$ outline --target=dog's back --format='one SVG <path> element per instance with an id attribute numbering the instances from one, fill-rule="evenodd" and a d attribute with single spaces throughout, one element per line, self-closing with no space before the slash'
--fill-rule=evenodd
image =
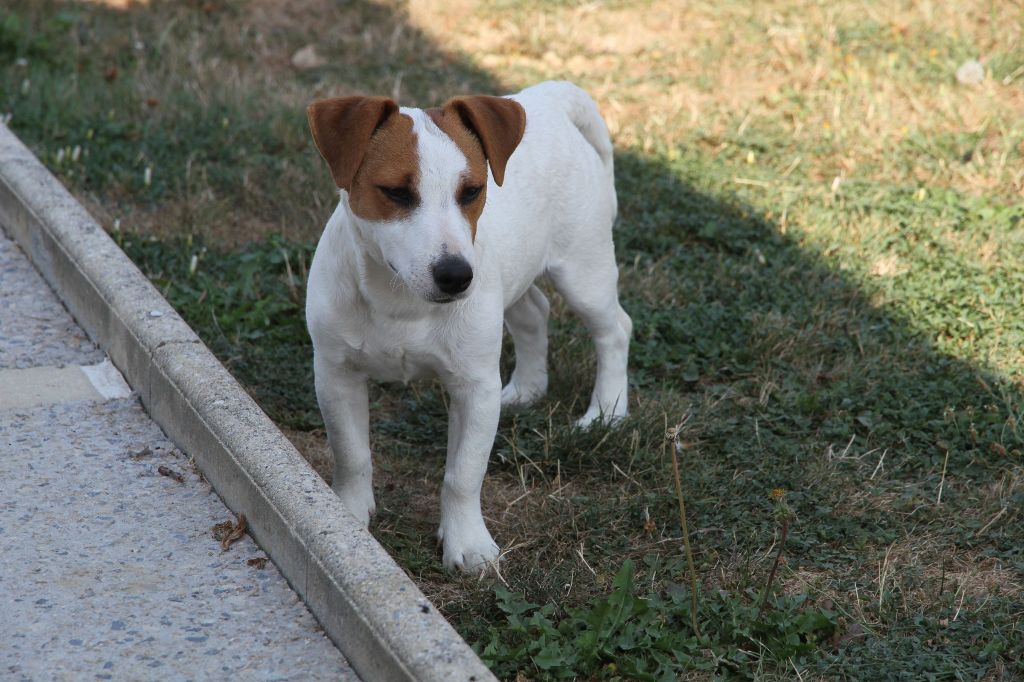
<path id="1" fill-rule="evenodd" d="M 600 114 L 596 105 L 588 93 L 568 81 L 548 81 L 522 91 L 515 99 L 536 94 L 550 101 L 557 102 L 573 124 L 597 153 L 605 168 L 609 179 L 613 179 L 613 148 L 606 125 Z"/>
<path id="2" fill-rule="evenodd" d="M 526 89 L 509 97 L 525 107 L 528 123 L 523 139 L 508 166 L 504 187 L 490 187 L 487 207 L 481 221 L 478 239 L 484 251 L 497 259 L 506 292 L 506 305 L 518 299 L 536 278 L 580 249 L 588 249 L 609 242 L 617 208 L 614 180 L 613 151 L 607 128 L 590 96 L 575 85 L 564 81 L 548 81 Z"/>

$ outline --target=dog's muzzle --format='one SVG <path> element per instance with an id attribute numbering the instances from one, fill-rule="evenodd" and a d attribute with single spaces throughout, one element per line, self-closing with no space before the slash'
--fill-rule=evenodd
<path id="1" fill-rule="evenodd" d="M 467 290 L 473 280 L 473 270 L 469 263 L 461 256 L 444 256 L 433 265 L 431 270 L 434 281 L 438 289 L 444 294 L 453 297 Z"/>

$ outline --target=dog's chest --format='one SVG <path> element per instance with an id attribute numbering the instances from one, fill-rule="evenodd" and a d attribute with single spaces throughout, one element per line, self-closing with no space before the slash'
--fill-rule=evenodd
<path id="1" fill-rule="evenodd" d="M 411 380 L 438 375 L 450 369 L 450 358 L 443 351 L 443 344 L 439 343 L 435 333 L 425 325 L 385 319 L 377 319 L 363 328 L 358 345 L 351 345 L 347 354 L 350 363 L 377 380 L 407 382 Z"/>

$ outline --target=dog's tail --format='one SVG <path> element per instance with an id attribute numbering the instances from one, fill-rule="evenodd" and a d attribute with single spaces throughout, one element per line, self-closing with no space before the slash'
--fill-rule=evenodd
<path id="1" fill-rule="evenodd" d="M 593 99 L 582 89 L 567 81 L 552 81 L 542 85 L 551 90 L 552 96 L 560 101 L 570 119 L 598 154 L 606 169 L 610 180 L 614 179 L 613 149 L 608 129 Z"/>

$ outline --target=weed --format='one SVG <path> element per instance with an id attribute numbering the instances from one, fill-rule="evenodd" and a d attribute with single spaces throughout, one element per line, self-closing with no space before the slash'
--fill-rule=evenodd
<path id="1" fill-rule="evenodd" d="M 698 606 L 698 579 L 694 565 L 689 529 L 686 520 L 686 512 L 680 477 L 680 472 L 678 460 L 678 451 L 682 449 L 679 440 L 679 435 L 683 425 L 679 424 L 671 430 L 666 433 L 666 438 L 671 444 L 673 476 L 676 496 L 679 504 L 679 516 L 688 575 L 690 579 L 691 603 L 690 611 L 692 628 L 695 635 L 700 638 L 700 631 L 697 618 Z M 767 591 L 771 584 L 771 576 L 765 592 L 765 601 L 767 598 Z M 778 562 L 773 567 L 772 576 L 773 576 Z M 764 602 L 763 600 L 759 612 L 763 610 Z"/>
<path id="2" fill-rule="evenodd" d="M 570 609 L 561 617 L 556 617 L 554 606 L 531 604 L 501 586 L 495 588 L 497 607 L 506 615 L 504 625 L 491 628 L 480 653 L 498 675 L 510 676 L 522 670 L 541 679 L 585 678 L 594 679 L 674 680 L 687 671 L 732 673 L 756 667 L 763 658 L 782 664 L 792 659 L 801 661 L 836 630 L 836 613 L 807 604 L 804 596 L 775 599 L 774 611 L 762 618 L 749 594 L 732 594 L 722 591 L 702 597 L 707 613 L 698 618 L 709 624 L 705 637 L 691 628 L 698 617 L 690 612 L 694 602 L 685 587 L 669 583 L 666 589 L 636 596 L 634 563 L 627 560 L 613 578 L 610 593 L 581 608 Z M 659 557 L 651 556 L 645 560 L 650 570 L 659 569 Z M 671 572 L 679 566 L 664 567 Z"/>
<path id="3" fill-rule="evenodd" d="M 778 544 L 778 549 L 766 582 L 758 608 L 757 617 L 760 620 L 768 601 L 769 595 L 773 588 L 777 571 L 785 550 L 785 546 L 793 516 L 785 502 L 785 490 L 777 488 L 770 493 L 771 498 L 775 501 L 775 515 L 780 525 Z"/>

